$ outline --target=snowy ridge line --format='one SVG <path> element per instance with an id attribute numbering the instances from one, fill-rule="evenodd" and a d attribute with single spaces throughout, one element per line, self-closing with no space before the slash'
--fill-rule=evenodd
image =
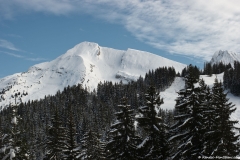
<path id="1" fill-rule="evenodd" d="M 149 70 L 153 70 L 160 67 L 175 67 L 176 72 L 180 72 L 186 65 L 179 63 L 145 51 L 139 51 L 134 49 L 122 50 L 118 50 L 100 46 L 96 43 L 87 42 L 83 42 L 70 49 L 64 54 L 49 62 L 44 62 L 30 67 L 28 71 L 11 75 L 0 79 L 0 110 L 7 106 L 12 102 L 14 102 L 14 97 L 16 96 L 24 102 L 31 100 L 38 100 L 48 95 L 55 95 L 58 90 L 62 91 L 65 87 L 80 84 L 85 87 L 90 91 L 97 88 L 97 83 L 105 81 L 120 82 L 121 80 L 125 83 L 137 80 L 139 76 L 144 77 Z"/>
<path id="2" fill-rule="evenodd" d="M 221 62 L 226 65 L 228 65 L 230 63 L 233 68 L 234 66 L 234 61 L 239 61 L 240 63 L 240 54 L 238 53 L 231 52 L 229 51 L 224 51 L 220 50 L 216 52 L 215 52 L 210 62 L 213 66 L 213 64 L 217 64 Z"/>

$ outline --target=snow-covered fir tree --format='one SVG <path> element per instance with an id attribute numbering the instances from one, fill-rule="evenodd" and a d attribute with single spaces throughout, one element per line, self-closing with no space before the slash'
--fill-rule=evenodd
<path id="1" fill-rule="evenodd" d="M 64 150 L 65 152 L 67 147 L 66 138 L 66 131 L 65 127 L 63 127 L 62 122 L 59 115 L 58 111 L 56 108 L 55 113 L 52 117 L 52 124 L 50 127 L 49 125 L 48 134 L 46 145 L 46 149 L 47 151 L 45 159 L 50 160 L 62 159 L 66 156 L 64 156 Z M 53 105 L 52 107 L 54 107 Z"/>
<path id="2" fill-rule="evenodd" d="M 4 134 L 2 124 L 1 117 L 0 119 L 0 158 L 1 158 L 4 156 L 5 152 L 5 145 L 4 141 L 6 136 L 6 134 Z"/>
<path id="3" fill-rule="evenodd" d="M 1 159 L 6 156 L 6 150 L 8 146 L 9 141 L 8 143 L 8 136 L 7 138 L 8 135 L 4 133 L 3 132 L 2 128 L 0 128 L 0 159 Z"/>
<path id="4" fill-rule="evenodd" d="M 106 160 L 107 155 L 106 152 L 106 141 L 100 141 L 99 145 L 99 149 L 98 147 L 100 155 L 99 156 L 99 160 Z"/>
<path id="5" fill-rule="evenodd" d="M 127 99 L 123 97 L 121 105 L 117 105 L 120 109 L 120 111 L 115 113 L 116 117 L 116 121 L 111 125 L 111 129 L 109 131 L 109 135 L 107 144 L 106 149 L 107 153 L 107 159 L 120 160 L 136 159 L 136 144 L 139 139 L 135 134 L 134 121 L 134 116 L 133 111 L 134 110 L 130 109 L 130 105 L 127 105 Z"/>
<path id="6" fill-rule="evenodd" d="M 66 145 L 67 145 L 65 150 L 64 151 L 64 155 L 65 153 L 64 159 L 68 160 L 72 160 L 76 159 L 76 157 L 79 151 L 77 149 L 77 139 L 76 126 L 73 113 L 71 104 L 68 108 L 68 116 L 67 120 L 66 135 Z"/>
<path id="7" fill-rule="evenodd" d="M 99 159 L 100 160 L 102 155 L 100 151 L 102 151 L 101 147 L 100 136 L 99 134 L 91 130 L 89 130 L 89 131 L 85 133 L 81 141 L 82 147 L 79 154 L 75 157 L 78 159 L 82 159 L 87 160 Z"/>
<path id="8" fill-rule="evenodd" d="M 187 74 L 185 78 L 185 89 L 180 90 L 178 93 L 179 95 L 176 100 L 175 111 L 175 117 L 176 122 L 171 128 L 171 136 L 169 140 L 175 142 L 176 146 L 176 152 L 172 155 L 172 159 L 184 159 L 188 160 L 193 159 L 197 159 L 197 157 L 201 155 L 202 149 L 203 148 L 202 143 L 203 130 L 204 118 L 202 114 L 204 109 L 201 103 L 200 95 L 200 89 L 193 85 L 198 82 L 196 75 L 194 75 L 194 69 L 190 64 Z"/>
<path id="9" fill-rule="evenodd" d="M 168 126 L 164 123 L 162 118 L 158 116 L 156 110 L 162 103 L 163 105 L 163 99 L 156 93 L 155 88 L 151 86 L 145 95 L 146 102 L 146 106 L 142 106 L 138 109 L 140 114 L 138 118 L 137 116 L 138 125 L 145 131 L 146 135 L 146 136 L 142 142 L 142 143 L 138 145 L 138 150 L 140 153 L 139 158 L 142 159 L 151 159 L 162 160 L 166 159 L 169 155 L 168 128 Z"/>
<path id="10" fill-rule="evenodd" d="M 21 160 L 22 158 L 27 159 L 28 159 L 28 157 L 27 153 L 23 153 L 25 152 L 25 148 L 20 148 L 23 147 L 21 137 L 21 131 L 19 127 L 19 120 L 21 119 L 19 115 L 18 114 L 17 108 L 17 104 L 13 105 L 10 105 L 11 109 L 11 127 L 8 133 L 3 136 L 5 137 L 2 137 L 3 147 L 1 150 L 2 150 L 3 154 L 3 160 L 10 159 L 10 160 L 14 159 L 17 160 Z"/>
<path id="11" fill-rule="evenodd" d="M 234 157 L 238 155 L 239 155 L 239 146 L 237 142 L 239 137 L 239 134 L 236 135 L 234 131 L 236 129 L 233 125 L 239 122 L 237 121 L 230 120 L 230 116 L 236 109 L 232 103 L 228 101 L 227 95 L 224 91 L 222 83 L 215 79 L 214 85 L 212 88 L 212 104 L 214 108 L 214 117 L 215 117 L 212 123 L 212 127 L 209 133 L 210 138 L 208 139 L 208 143 L 206 144 L 209 144 L 208 149 L 208 153 L 206 153 L 210 156 L 218 156 L 222 157 L 225 156 Z"/>
<path id="12" fill-rule="evenodd" d="M 211 155 L 210 153 L 212 148 L 212 144 L 211 142 L 213 138 L 214 138 L 212 133 L 215 120 L 215 108 L 212 104 L 212 94 L 211 89 L 207 86 L 203 80 L 202 78 L 199 82 L 200 94 L 199 93 L 201 106 L 203 109 L 202 116 L 204 120 L 203 119 L 202 132 L 202 138 L 203 146 L 202 155 L 206 156 L 207 157 Z"/>

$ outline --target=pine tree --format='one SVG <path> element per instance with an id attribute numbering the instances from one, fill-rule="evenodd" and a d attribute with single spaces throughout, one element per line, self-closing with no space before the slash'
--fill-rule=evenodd
<path id="1" fill-rule="evenodd" d="M 122 99 L 122 104 L 117 106 L 122 110 L 114 114 L 117 116 L 115 123 L 111 125 L 111 128 L 109 132 L 109 140 L 106 147 L 108 157 L 106 158 L 111 159 L 122 159 L 120 160 L 136 159 L 136 148 L 135 144 L 137 141 L 138 137 L 135 136 L 134 119 L 134 117 L 133 110 L 130 109 L 130 105 L 127 105 L 126 101 L 126 97 Z"/>
<path id="2" fill-rule="evenodd" d="M 67 127 L 66 134 L 66 142 L 67 146 L 64 152 L 65 156 L 64 159 L 68 160 L 72 160 L 76 159 L 77 153 L 78 155 L 78 150 L 76 149 L 77 147 L 77 140 L 76 125 L 74 119 L 73 111 L 72 110 L 72 106 L 70 105 L 68 109 Z"/>
<path id="3" fill-rule="evenodd" d="M 10 105 L 12 113 L 11 118 L 11 128 L 8 134 L 3 138 L 7 138 L 6 139 L 4 146 L 4 149 L 3 149 L 5 156 L 4 154 L 3 160 L 7 159 L 8 158 L 13 159 L 13 158 L 21 160 L 21 157 L 19 153 L 24 148 L 20 148 L 21 144 L 21 138 L 20 134 L 21 132 L 19 128 L 19 124 L 20 116 L 18 115 L 17 106 L 18 105 Z"/>
<path id="4" fill-rule="evenodd" d="M 232 103 L 227 101 L 228 100 L 226 96 L 228 95 L 224 93 L 223 84 L 216 79 L 215 80 L 214 85 L 212 89 L 212 105 L 214 106 L 215 110 L 215 117 L 211 133 L 211 145 L 211 149 L 209 153 L 212 156 L 221 156 L 219 157 L 228 156 L 233 157 L 239 155 L 239 147 L 237 144 L 237 140 L 238 142 L 239 135 L 235 135 L 234 130 L 235 129 L 234 124 L 238 123 L 238 121 L 234 121 L 230 120 L 230 116 L 236 109 Z"/>
<path id="5" fill-rule="evenodd" d="M 20 160 L 29 160 L 30 158 L 30 147 L 28 143 L 26 138 L 21 138 L 20 148 L 18 153 L 17 154 L 17 158 Z"/>
<path id="6" fill-rule="evenodd" d="M 100 154 L 99 153 L 98 159 L 101 160 L 105 160 L 107 156 L 106 153 L 106 142 L 104 141 L 100 141 L 98 150 Z"/>
<path id="7" fill-rule="evenodd" d="M 2 125 L 2 121 L 0 117 L 0 158 L 2 158 L 4 156 L 5 152 L 5 145 L 4 141 L 6 137 L 6 134 L 4 134 Z"/>
<path id="8" fill-rule="evenodd" d="M 223 77 L 223 80 L 224 88 L 227 89 L 229 88 L 230 78 L 229 70 L 225 70 Z"/>
<path id="9" fill-rule="evenodd" d="M 99 152 L 102 151 L 100 147 L 101 147 L 100 139 L 100 135 L 93 131 L 89 130 L 89 131 L 85 133 L 83 139 L 81 141 L 82 145 L 81 152 L 75 157 L 78 159 L 91 160 L 96 159 L 100 159 L 101 155 L 103 155 Z"/>
<path id="10" fill-rule="evenodd" d="M 62 125 L 62 120 L 61 122 L 60 118 L 57 108 L 55 112 L 55 113 L 52 117 L 52 124 L 53 125 L 49 126 L 48 132 L 47 143 L 46 141 L 47 146 L 47 150 L 46 157 L 45 159 L 52 160 L 59 160 L 64 158 L 64 154 L 63 156 L 64 150 L 65 152 L 67 147 L 66 140 L 66 134 L 65 129 Z"/>
<path id="11" fill-rule="evenodd" d="M 202 139 L 204 119 L 202 114 L 204 109 L 201 104 L 200 93 L 200 89 L 195 87 L 194 84 L 198 82 L 197 75 L 194 75 L 194 68 L 190 65 L 188 68 L 188 73 L 185 78 L 185 89 L 180 90 L 178 93 L 179 95 L 176 100 L 175 110 L 176 114 L 175 117 L 176 123 L 171 127 L 171 131 L 172 137 L 168 140 L 173 141 L 177 144 L 175 154 L 171 157 L 174 159 L 197 159 L 197 157 L 201 155 L 202 149 L 203 148 L 202 143 Z"/>
<path id="12" fill-rule="evenodd" d="M 203 120 L 202 131 L 202 135 L 203 149 L 201 153 L 205 156 L 209 158 L 210 154 L 212 146 L 211 140 L 213 139 L 212 135 L 213 123 L 215 120 L 215 109 L 213 105 L 212 104 L 212 93 L 210 89 L 205 83 L 202 78 L 199 82 L 200 90 L 200 95 L 199 93 L 200 98 L 200 102 L 202 106 L 203 110 L 202 114 Z"/>
<path id="13" fill-rule="evenodd" d="M 156 107 L 160 107 L 159 106 L 164 103 L 162 98 L 161 100 L 159 94 L 156 93 L 155 88 L 151 86 L 145 95 L 146 102 L 146 106 L 143 106 L 139 108 L 140 115 L 137 119 L 139 125 L 145 132 L 147 136 L 144 139 L 141 144 L 138 145 L 139 152 L 143 153 L 144 154 L 140 154 L 140 158 L 143 159 L 155 159 L 162 160 L 166 159 L 169 155 L 169 144 L 168 140 L 167 131 L 168 128 L 166 124 L 164 124 L 163 119 L 159 117 L 156 111 Z"/>

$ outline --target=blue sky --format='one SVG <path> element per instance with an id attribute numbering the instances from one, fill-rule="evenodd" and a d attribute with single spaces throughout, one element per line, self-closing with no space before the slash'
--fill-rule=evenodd
<path id="1" fill-rule="evenodd" d="M 202 67 L 204 61 L 209 60 L 216 50 L 227 50 L 239 52 L 240 48 L 240 11 L 238 7 L 240 4 L 239 0 L 214 0 L 210 1 L 206 0 L 197 1 L 187 0 L 146 0 L 97 0 L 36 0 L 0 0 L 0 68 L 1 66 L 0 78 L 14 73 L 26 71 L 32 65 L 46 61 L 50 61 L 63 54 L 69 49 L 81 42 L 85 41 L 96 42 L 101 46 L 124 50 L 131 48 L 151 52 L 176 61 L 187 64 L 191 63 Z"/>

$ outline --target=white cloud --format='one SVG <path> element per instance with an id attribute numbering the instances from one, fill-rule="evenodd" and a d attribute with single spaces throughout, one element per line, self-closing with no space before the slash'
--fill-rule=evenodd
<path id="1" fill-rule="evenodd" d="M 26 60 L 33 61 L 46 61 L 48 59 L 42 58 L 26 58 Z"/>
<path id="2" fill-rule="evenodd" d="M 8 52 L 0 51 L 0 53 L 3 53 L 17 58 L 25 58 L 21 55 Z"/>
<path id="3" fill-rule="evenodd" d="M 124 25 L 128 31 L 129 31 L 139 39 L 157 48 L 165 50 L 172 53 L 201 58 L 208 61 L 216 50 L 227 50 L 240 51 L 240 11 L 238 7 L 240 5 L 240 1 L 234 0 L 214 0 L 210 1 L 206 0 L 197 1 L 187 0 L 173 0 L 163 1 L 165 0 L 157 1 L 152 0 L 145 1 L 135 0 L 123 7 L 124 1 L 118 2 L 115 3 L 115 7 L 119 5 L 118 10 L 108 10 L 103 13 L 106 18 L 111 21 L 114 20 L 112 15 L 120 15 L 116 19 L 121 19 L 120 23 Z"/>
<path id="4" fill-rule="evenodd" d="M 68 0 L 14 0 L 8 1 L 4 0 L 0 0 L 0 18 L 5 18 L 10 19 L 20 12 L 29 12 L 33 11 L 38 12 L 43 12 L 52 13 L 58 15 L 63 15 L 68 13 L 74 10 L 76 1 Z"/>
<path id="5" fill-rule="evenodd" d="M 2 39 L 0 39 L 0 47 L 3 48 L 15 51 L 21 51 L 19 49 L 15 47 L 12 43 L 6 40 Z"/>
<path id="6" fill-rule="evenodd" d="M 0 53 L 1 53 L 17 58 L 24 59 L 30 61 L 44 61 L 48 60 L 44 58 L 38 58 L 40 57 L 34 58 L 26 57 L 19 54 L 12 53 L 10 52 L 0 51 Z"/>
<path id="7" fill-rule="evenodd" d="M 1 7 L 0 8 L 0 15 L 7 17 L 11 17 L 16 11 L 32 11 L 52 13 L 58 15 L 67 14 L 75 12 L 80 12 L 87 13 L 92 15 L 112 22 L 121 24 L 138 39 L 148 44 L 160 49 L 165 50 L 171 53 L 197 57 L 205 60 L 209 60 L 213 53 L 217 50 L 230 50 L 240 52 L 240 12 L 239 8 L 240 4 L 239 0 L 187 0 L 120 0 L 83 0 L 79 1 L 75 0 L 14 0 L 10 1 L 0 0 Z"/>

